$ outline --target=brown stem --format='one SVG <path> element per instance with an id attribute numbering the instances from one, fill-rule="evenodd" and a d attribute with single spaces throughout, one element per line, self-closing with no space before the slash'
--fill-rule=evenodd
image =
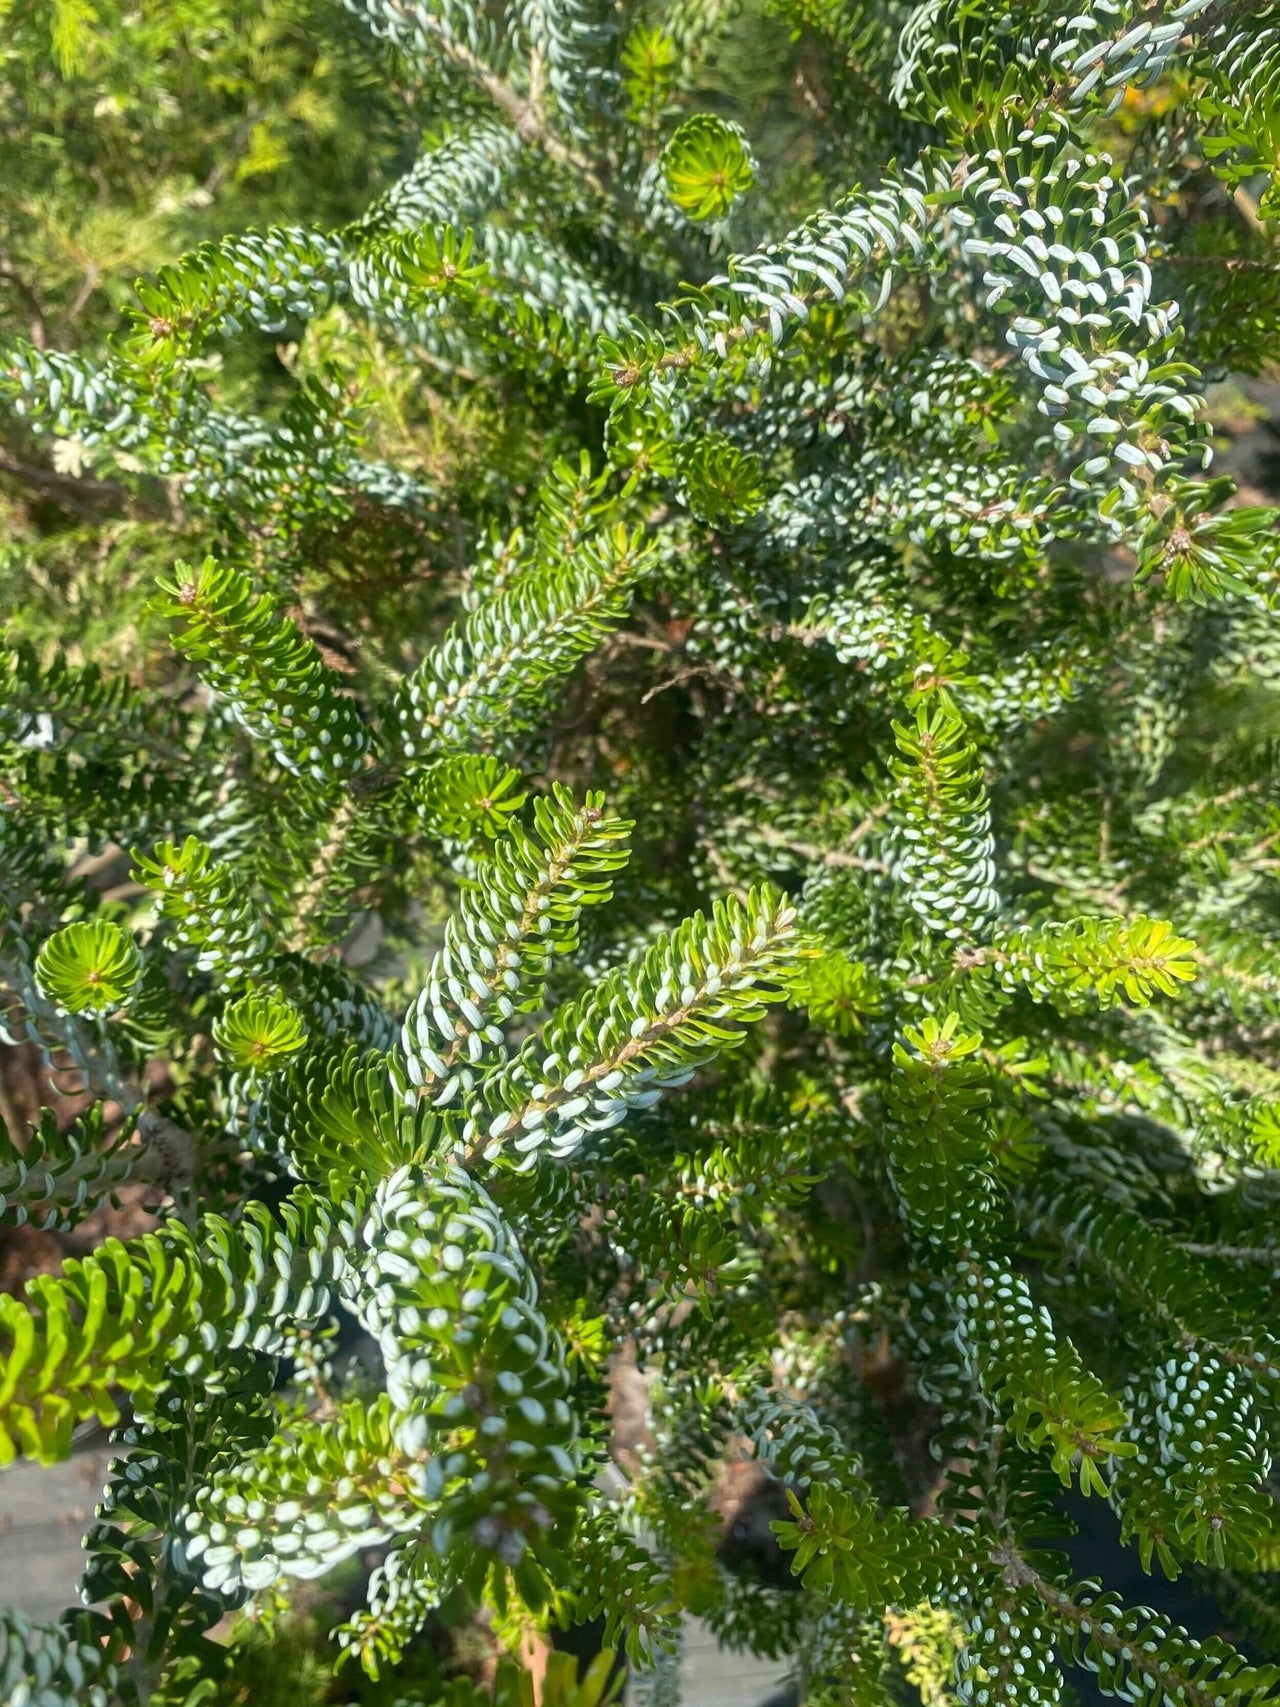
<path id="1" fill-rule="evenodd" d="M 72 301 L 62 318 L 64 324 L 69 327 L 79 316 L 101 281 L 101 272 L 94 263 L 88 263 L 80 284 Z"/>
<path id="2" fill-rule="evenodd" d="M 331 897 L 331 882 L 355 822 L 359 804 L 351 794 L 344 794 L 332 817 L 324 839 L 311 864 L 303 887 L 297 899 L 294 928 L 287 943 L 290 951 L 302 953 L 308 945 L 312 929 Z"/>
<path id="3" fill-rule="evenodd" d="M 509 119 L 522 141 L 539 147 L 548 157 L 577 174 L 601 197 L 608 198 L 607 188 L 587 161 L 564 143 L 549 127 L 542 112 L 537 88 L 526 98 L 499 76 L 467 46 L 452 35 L 440 21 L 420 11 L 414 17 L 415 24 L 430 31 L 443 54 L 459 69 L 475 80 L 489 98 Z"/>
<path id="4" fill-rule="evenodd" d="M 0 279 L 6 279 L 26 305 L 30 314 L 29 336 L 33 345 L 40 350 L 46 349 L 46 328 L 43 307 L 35 289 L 6 256 L 0 255 Z"/>
<path id="5" fill-rule="evenodd" d="M 1143 1673 L 1155 1687 L 1155 1698 L 1166 1703 L 1185 1703 L 1189 1707 L 1216 1707 L 1222 1700 L 1221 1685 L 1216 1677 L 1211 1676 L 1202 1682 L 1162 1662 L 1157 1652 L 1133 1640 L 1131 1635 L 1109 1627 L 1109 1620 L 1104 1621 L 1043 1578 L 1012 1547 L 1005 1550 L 1005 1574 L 1010 1587 L 1027 1587 L 1067 1625 L 1076 1630 L 1084 1630 L 1099 1647 L 1134 1670 Z"/>
<path id="6" fill-rule="evenodd" d="M 802 841 L 793 840 L 769 825 L 756 826 L 757 833 L 766 845 L 785 851 L 792 852 L 813 863 L 825 865 L 830 868 L 867 870 L 887 875 L 891 869 L 884 861 L 864 858 L 840 849 L 828 849 Z"/>
<path id="7" fill-rule="evenodd" d="M 137 495 L 114 483 L 68 475 L 29 460 L 4 446 L 0 446 L 0 471 L 51 497 L 66 510 L 92 521 L 102 521 L 104 513 L 115 510 L 135 519 L 174 519 L 169 510 Z"/>

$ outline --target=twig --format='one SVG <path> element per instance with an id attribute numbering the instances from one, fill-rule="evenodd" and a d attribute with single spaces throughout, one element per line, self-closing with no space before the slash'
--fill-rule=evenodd
<path id="1" fill-rule="evenodd" d="M 46 333 L 44 312 L 39 298 L 33 287 L 6 256 L 0 255 L 0 277 L 7 280 L 26 304 L 31 315 L 29 331 L 31 341 L 37 349 L 43 350 L 46 346 Z"/>
<path id="2" fill-rule="evenodd" d="M 716 670 L 710 664 L 700 663 L 683 668 L 647 690 L 641 698 L 640 702 L 641 706 L 647 705 L 653 698 L 691 678 L 702 676 L 718 679 Z"/>
<path id="3" fill-rule="evenodd" d="M 608 189 L 589 163 L 565 144 L 548 126 L 535 96 L 523 97 L 435 18 L 419 11 L 413 20 L 418 27 L 430 30 L 446 57 L 475 80 L 494 104 L 508 117 L 522 140 L 540 147 L 551 159 L 577 173 L 600 197 L 608 199 Z"/>
<path id="4" fill-rule="evenodd" d="M 131 492 L 119 484 L 69 475 L 29 460 L 0 445 L 0 471 L 52 496 L 67 509 L 89 520 L 100 521 L 105 510 L 117 509 L 134 518 L 157 519 L 172 519 L 169 510 Z"/>
<path id="5" fill-rule="evenodd" d="M 1189 1254 L 1197 1257 L 1218 1258 L 1235 1261 L 1268 1263 L 1280 1269 L 1280 1246 L 1238 1246 L 1226 1244 L 1206 1244 L 1179 1240 L 1179 1248 Z"/>
<path id="6" fill-rule="evenodd" d="M 101 273 L 96 264 L 89 262 L 86 267 L 81 283 L 71 303 L 62 317 L 62 323 L 69 327 L 78 317 L 101 281 Z"/>
<path id="7" fill-rule="evenodd" d="M 1232 195 L 1233 203 L 1250 228 L 1257 233 L 1264 233 L 1268 230 L 1265 222 L 1260 217 L 1257 204 L 1243 186 L 1237 186 Z"/>
<path id="8" fill-rule="evenodd" d="M 1280 272 L 1280 262 L 1254 257 L 1199 255 L 1167 253 L 1158 258 L 1163 262 L 1172 265 L 1186 267 L 1212 267 L 1221 271 L 1237 271 L 1248 270 L 1269 273 Z"/>
<path id="9" fill-rule="evenodd" d="M 792 852 L 812 862 L 836 869 L 855 869 L 875 872 L 887 876 L 891 869 L 884 861 L 864 858 L 840 849 L 825 849 L 806 842 L 796 841 L 767 825 L 756 826 L 756 832 L 765 844 L 783 851 Z M 855 831 L 855 837 L 860 841 L 860 837 Z"/>

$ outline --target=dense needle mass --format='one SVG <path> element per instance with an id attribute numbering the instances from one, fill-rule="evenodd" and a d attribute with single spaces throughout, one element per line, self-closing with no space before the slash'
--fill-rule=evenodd
<path id="1" fill-rule="evenodd" d="M 1279 532 L 1264 490 L 1237 488 L 1213 454 L 1280 357 L 1280 6 L 1037 0 L 678 0 L 641 11 L 626 0 L 361 0 L 128 9 L 16 3 L 0 79 L 38 195 L 0 186 L 0 575 L 12 621 L 0 667 L 0 1022 L 48 1106 L 0 1140 L 0 1220 L 64 1237 L 129 1193 L 155 1230 L 100 1242 L 0 1298 L 0 1462 L 65 1458 L 82 1427 L 110 1429 L 117 1457 L 87 1544 L 86 1607 L 44 1627 L 0 1610 L 0 1704 L 228 1707 L 253 1695 L 265 1627 L 324 1626 L 310 1675 L 326 1700 L 531 1707 L 533 1678 L 503 1666 L 494 1695 L 456 1670 L 476 1629 L 527 1659 L 530 1638 L 598 1620 L 653 1702 L 672 1701 L 684 1613 L 735 1645 L 791 1659 L 806 1707 L 1049 1707 L 1070 1663 L 1137 1707 L 1280 1702 L 1280 1057 Z M 1069 1487 L 1109 1505 L 1144 1570 L 1197 1576 L 1243 1644 L 1199 1639 L 1068 1567 L 1060 1496 Z M 723 1517 L 744 1463 L 776 1500 L 774 1569 L 736 1569 Z M 597 1707 L 610 1674 L 552 1656 L 543 1707 Z"/>

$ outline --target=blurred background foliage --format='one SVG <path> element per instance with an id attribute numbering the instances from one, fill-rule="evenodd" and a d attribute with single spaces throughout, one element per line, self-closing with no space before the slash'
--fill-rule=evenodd
<path id="1" fill-rule="evenodd" d="M 475 94 L 441 86 L 379 42 L 336 0 L 0 0 L 0 328 L 46 348 L 98 352 L 125 330 L 135 280 L 226 234 L 293 224 L 335 229 L 359 217 L 433 139 L 464 123 Z M 213 344 L 202 359 L 216 405 L 276 418 L 303 385 L 340 372 L 343 410 L 358 423 L 369 453 L 429 481 L 441 499 L 427 523 L 370 506 L 347 527 L 313 530 L 297 540 L 283 583 L 321 645 L 359 631 L 362 657 L 402 668 L 404 635 L 430 627 L 451 596 L 478 535 L 518 520 L 530 492 L 558 456 L 602 448 L 603 416 L 580 396 L 543 396 L 527 373 L 475 381 L 424 361 L 336 307 L 280 339 L 249 331 Z M 902 0 L 650 0 L 620 8 L 619 70 L 657 137 L 681 111 L 712 111 L 741 125 L 753 141 L 757 183 L 734 212 L 733 244 L 746 249 L 883 170 L 887 152 L 902 149 L 904 122 L 885 97 L 907 8 Z M 220 538 L 216 521 L 184 511 L 173 489 L 71 441 L 39 444 L 0 410 L 0 598 L 11 628 L 43 649 L 148 667 L 147 600 L 156 578 L 175 559 L 214 551 L 260 573 L 250 542 Z M 1273 360 L 1280 291 L 1273 242 L 1242 189 L 1234 196 L 1193 157 L 1165 213 L 1178 258 L 1165 287 L 1184 302 L 1189 358 L 1218 373 L 1258 374 Z M 1097 139 L 1120 155 L 1177 145 L 1167 132 L 1180 92 L 1164 84 L 1128 96 Z M 900 289 L 875 335 L 891 347 L 928 341 L 931 307 L 923 290 Z M 1253 424 L 1239 409 L 1266 412 L 1235 391 L 1216 423 L 1230 433 Z M 1227 292 L 1229 312 L 1199 313 L 1204 291 Z"/>
<path id="2" fill-rule="evenodd" d="M 201 243 L 246 230 L 300 224 L 334 229 L 358 217 L 434 137 L 465 120 L 457 86 L 434 88 L 334 0 L 0 0 L 0 332 L 29 337 L 38 347 L 94 354 L 123 332 L 135 284 Z M 323 644 L 326 610 L 376 651 L 412 625 L 431 622 L 480 529 L 510 521 L 556 456 L 600 446 L 604 417 L 578 398 L 542 398 L 526 379 L 457 384 L 336 308 L 312 321 L 297 341 L 245 332 L 206 355 L 210 393 L 218 406 L 276 417 L 303 383 L 341 370 L 345 404 L 359 419 L 371 454 L 428 479 L 443 499 L 428 530 L 371 510 L 350 528 L 300 539 L 289 582 Z M 831 55 L 882 85 L 905 8 L 896 3 L 875 8 L 875 22 L 852 27 L 839 6 L 810 0 L 783 9 L 760 0 L 680 0 L 637 10 L 618 35 L 625 55 L 661 11 L 663 60 L 650 80 L 655 119 L 683 109 L 715 111 L 744 125 L 758 156 L 758 181 L 734 239 L 746 247 L 882 162 L 874 100 L 852 111 L 828 85 Z M 146 602 L 157 576 L 175 559 L 213 551 L 244 558 L 244 542 L 221 539 L 209 518 L 185 512 L 174 492 L 71 441 L 37 444 L 14 416 L 0 413 L 0 599 L 11 627 L 41 648 L 144 668 L 148 658 Z"/>
<path id="3" fill-rule="evenodd" d="M 417 140 L 408 95 L 381 76 L 352 18 L 328 0 L 147 0 L 135 6 L 108 0 L 9 0 L 0 12 L 0 331 L 21 332 L 41 348 L 95 351 L 120 330 L 134 282 L 202 242 L 249 228 L 304 220 L 336 225 L 352 217 L 412 159 Z M 96 474 L 74 442 L 39 453 L 10 420 L 0 436 L 0 600 L 30 640 L 102 657 L 140 658 L 138 625 L 156 572 L 182 551 L 202 548 L 200 532 L 165 490 L 129 491 Z M 281 403 L 295 382 L 267 340 L 216 376 L 228 402 Z"/>

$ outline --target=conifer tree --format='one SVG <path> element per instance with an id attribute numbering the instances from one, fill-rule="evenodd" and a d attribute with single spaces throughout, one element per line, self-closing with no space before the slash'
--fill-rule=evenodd
<path id="1" fill-rule="evenodd" d="M 4 1038 L 42 1052 L 51 1107 L 0 1145 L 0 1216 L 66 1232 L 135 1182 L 156 1211 L 155 1231 L 79 1254 L 0 1301 L 0 1461 L 64 1459 L 83 1428 L 109 1429 L 115 1460 L 87 1541 L 82 1607 L 43 1627 L 0 1611 L 0 1702 L 139 1706 L 217 1701 L 239 1652 L 210 1633 L 234 1609 L 269 1617 L 299 1584 L 375 1556 L 364 1605 L 331 1631 L 335 1698 L 358 1667 L 409 1703 L 490 1699 L 466 1680 L 419 1686 L 401 1667 L 437 1608 L 484 1609 L 511 1641 L 596 1620 L 653 1699 L 669 1699 L 684 1612 L 739 1646 L 790 1658 L 808 1707 L 914 1700 L 1045 1707 L 1073 1665 L 1138 1707 L 1280 1701 L 1280 1140 L 1276 516 L 1214 465 L 1214 381 L 1280 360 L 1280 8 L 1268 0 L 1083 0 L 1075 15 L 1037 0 L 715 0 L 639 10 L 623 0 L 351 0 L 293 10 L 327 33 L 355 109 L 409 114 L 402 172 L 331 195 L 277 160 L 278 206 L 147 270 L 118 312 L 34 324 L 26 262 L 0 256 L 2 469 L 26 516 L 3 566 L 15 610 L 0 691 L 0 957 Z M 1065 1489 L 1108 1505 L 1145 1571 L 1207 1582 L 1243 1638 L 1202 1640 L 1069 1565 Z M 27 97 L 77 109 L 139 49 L 137 16 L 58 1 L 52 19 L 15 7 Z M 52 552 L 101 535 L 108 510 L 146 521 L 147 606 L 103 644 L 38 591 Z M 744 1456 L 784 1493 L 788 1587 L 726 1569 L 710 1494 Z M 612 1468 L 608 1392 L 624 1364 L 644 1379 L 647 1440 Z M 558 1657 L 542 1700 L 593 1707 L 614 1684 Z M 177 6 L 156 25 L 155 65 L 185 66 L 204 26 Z M 506 1667 L 497 1699 L 532 1701 L 532 1682 Z"/>

